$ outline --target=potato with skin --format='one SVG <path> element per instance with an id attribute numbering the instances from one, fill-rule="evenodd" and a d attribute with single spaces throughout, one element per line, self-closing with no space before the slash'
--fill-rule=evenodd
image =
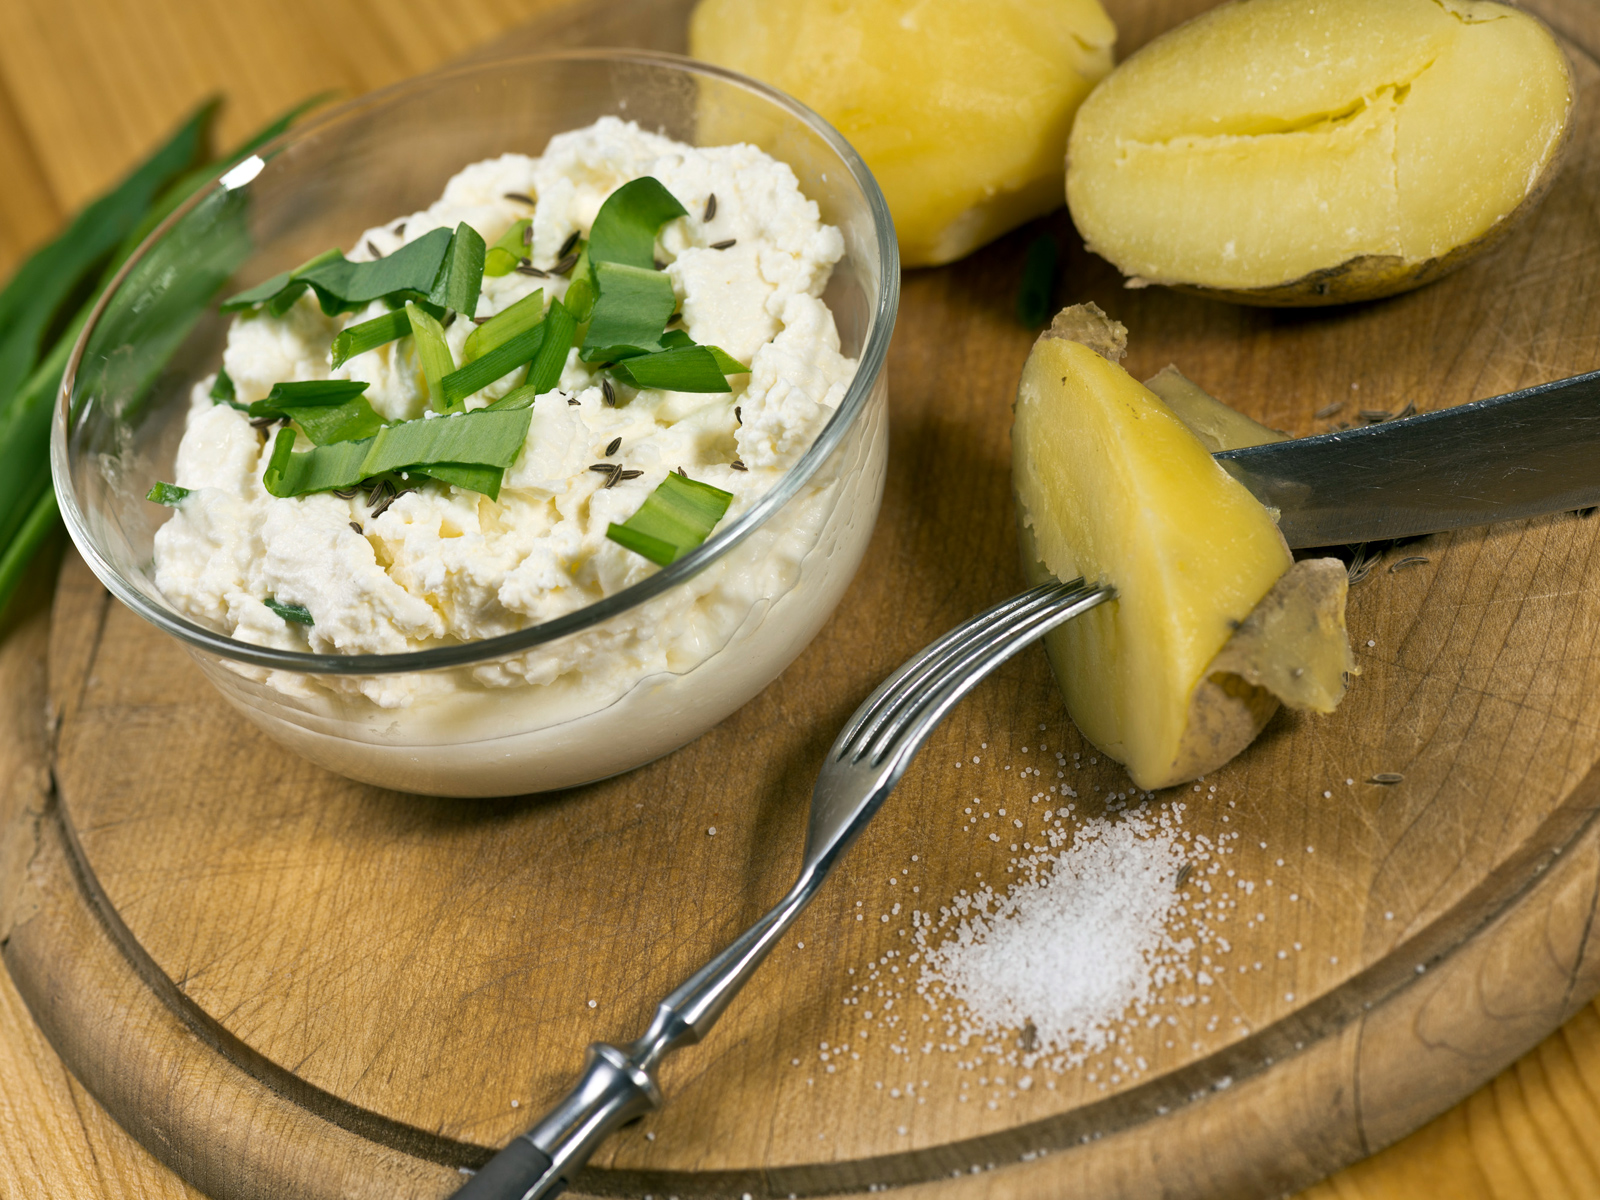
<path id="1" fill-rule="evenodd" d="M 1064 175 L 1062 152 L 1075 112 L 1095 84 L 1111 70 L 1115 29 L 1098 0 L 700 0 L 690 20 L 690 52 L 696 57 L 748 74 L 795 96 L 829 120 L 860 152 L 888 199 L 905 266 L 936 265 L 958 259 L 997 235 L 1060 206 Z"/>
<path id="2" fill-rule="evenodd" d="M 1344 624 L 1346 569 L 1336 558 L 1294 563 L 1267 509 L 1216 463 L 1194 433 L 1155 395 L 1119 367 L 1126 331 L 1090 304 L 1064 311 L 1034 345 L 1019 385 L 1013 429 L 1014 475 L 1025 564 L 1035 580 L 1083 578 L 1114 584 L 1119 596 L 1047 635 L 1047 650 L 1073 719 L 1088 740 L 1125 765 L 1137 786 L 1153 789 L 1182 783 L 1219 767 L 1247 746 L 1282 703 L 1329 712 L 1343 695 L 1345 673 L 1354 670 Z"/>
<path id="3" fill-rule="evenodd" d="M 1392 295 L 1436 279 L 1491 246 L 1529 213 L 1555 176 L 1574 111 L 1575 90 L 1566 57 L 1548 30 L 1528 13 L 1486 0 L 1231 0 L 1151 42 L 1123 63 L 1083 105 L 1069 140 L 1067 197 L 1074 221 L 1089 247 L 1135 279 L 1255 304 L 1308 306 Z"/>

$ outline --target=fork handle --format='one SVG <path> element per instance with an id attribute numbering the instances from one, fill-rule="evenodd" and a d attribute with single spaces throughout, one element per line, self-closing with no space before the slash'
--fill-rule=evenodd
<path id="1" fill-rule="evenodd" d="M 663 1098 L 650 1073 L 635 1064 L 626 1051 L 605 1042 L 589 1046 L 586 1069 L 576 1085 L 539 1123 L 504 1147 L 454 1195 L 454 1200 L 541 1200 L 558 1195 L 599 1144 L 628 1122 L 659 1106 Z"/>

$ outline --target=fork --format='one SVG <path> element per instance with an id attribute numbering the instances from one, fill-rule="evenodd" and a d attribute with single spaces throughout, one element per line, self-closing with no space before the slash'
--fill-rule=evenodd
<path id="1" fill-rule="evenodd" d="M 585 1071 L 572 1090 L 530 1129 L 501 1150 L 454 1195 L 455 1200 L 539 1200 L 557 1195 L 607 1136 L 664 1103 L 655 1075 L 660 1062 L 674 1049 L 700 1041 L 785 932 L 819 890 L 848 847 L 871 820 L 935 727 L 991 671 L 1049 630 L 1116 596 L 1111 586 L 1087 586 L 1082 579 L 1039 585 L 976 616 L 936 641 L 883 682 L 855 712 L 831 748 L 814 785 L 803 864 L 797 882 L 783 899 L 719 954 L 661 1002 L 647 1031 L 627 1048 L 601 1042 L 589 1046 Z"/>

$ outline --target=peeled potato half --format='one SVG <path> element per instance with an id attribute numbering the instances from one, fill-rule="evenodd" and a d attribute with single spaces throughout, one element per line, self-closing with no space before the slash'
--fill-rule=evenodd
<path id="1" fill-rule="evenodd" d="M 1394 294 L 1433 280 L 1490 246 L 1528 212 L 1554 177 L 1573 112 L 1575 89 L 1565 56 L 1546 27 L 1528 13 L 1488 0 L 1231 0 L 1149 43 L 1112 73 L 1081 108 L 1070 138 L 1066 189 L 1072 216 L 1089 247 L 1132 277 L 1256 304 L 1301 305 L 1337 303 Z"/>
<path id="2" fill-rule="evenodd" d="M 700 0 L 690 18 L 690 51 L 694 56 L 748 74 L 795 96 L 833 124 L 860 152 L 885 194 L 896 226 L 903 263 L 910 267 L 948 263 L 1025 221 L 1060 207 L 1063 182 L 1062 151 L 1078 105 L 1111 69 L 1115 29 L 1098 0 Z"/>
<path id="3" fill-rule="evenodd" d="M 1267 509 L 1218 465 L 1193 431 L 1159 397 L 1118 366 L 1127 332 L 1092 305 L 1065 310 L 1035 344 L 1019 386 L 1013 429 L 1014 477 L 1025 564 L 1035 577 L 1111 582 L 1119 596 L 1049 634 L 1045 643 L 1073 720 L 1092 743 L 1127 767 L 1136 785 L 1154 789 L 1187 781 L 1221 766 L 1251 742 L 1282 703 L 1330 712 L 1344 693 L 1344 673 L 1353 669 L 1344 622 L 1346 568 L 1335 558 L 1294 563 Z"/>

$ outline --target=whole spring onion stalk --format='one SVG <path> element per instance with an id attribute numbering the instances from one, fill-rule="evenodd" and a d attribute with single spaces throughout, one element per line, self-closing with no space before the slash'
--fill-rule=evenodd
<path id="1" fill-rule="evenodd" d="M 83 209 L 60 236 L 27 258 L 0 295 L 0 609 L 4 608 L 35 554 L 59 526 L 58 512 L 49 472 L 49 431 L 53 407 L 70 351 L 100 293 L 147 234 L 218 171 L 242 159 L 285 130 L 302 113 L 327 99 L 320 95 L 288 111 L 224 157 L 213 158 L 210 131 L 218 103 L 214 98 L 197 108 L 171 138 L 110 191 Z"/>

